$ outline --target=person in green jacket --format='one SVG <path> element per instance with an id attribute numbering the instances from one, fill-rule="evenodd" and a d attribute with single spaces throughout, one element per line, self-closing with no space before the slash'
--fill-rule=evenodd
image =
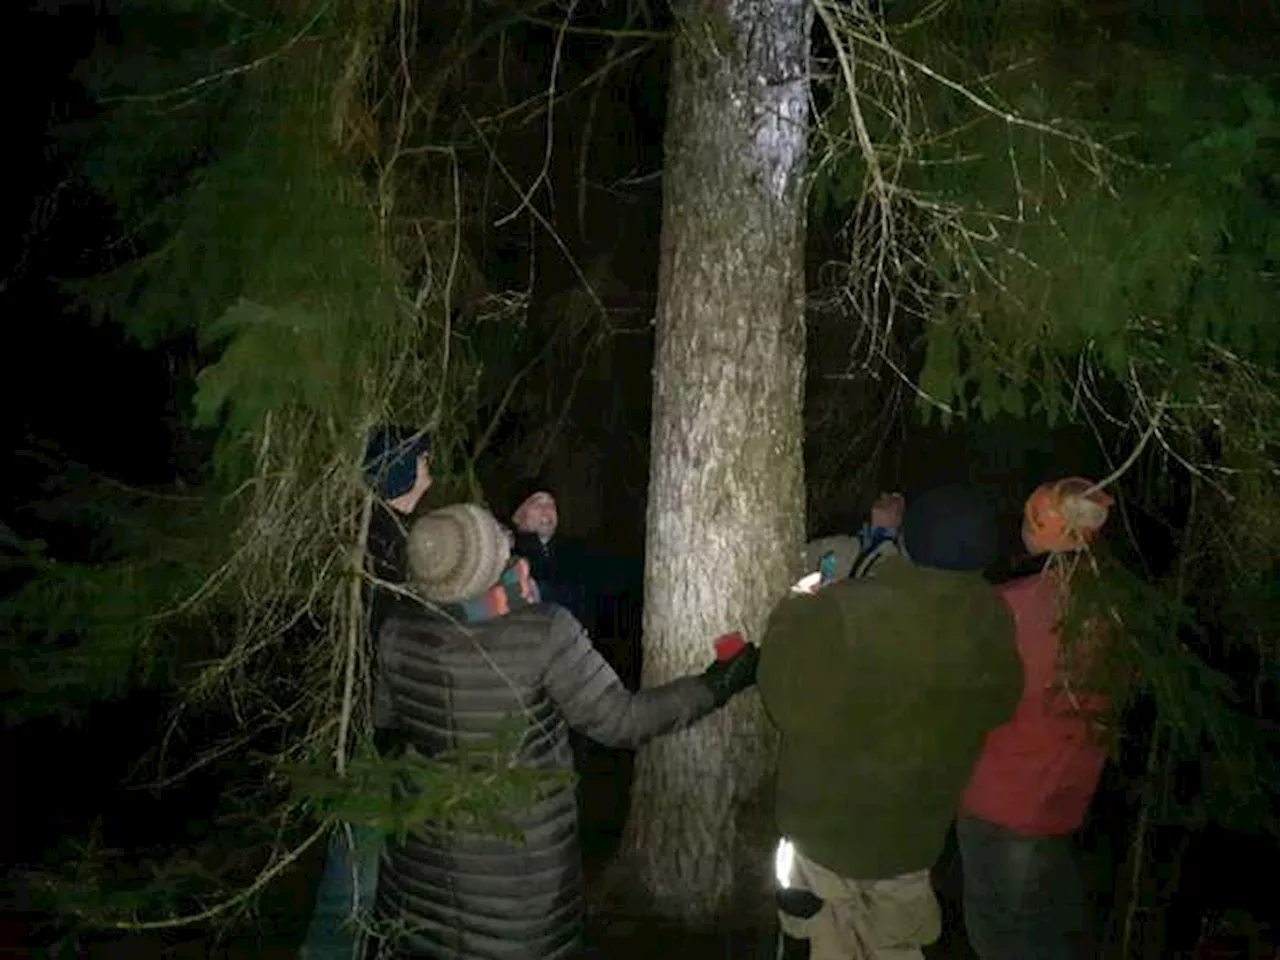
<path id="1" fill-rule="evenodd" d="M 940 914 L 929 877 L 987 732 L 1009 719 L 1021 695 L 1022 677 L 1011 613 L 980 573 L 997 558 L 998 544 L 995 508 L 969 487 L 948 487 L 925 493 L 908 505 L 901 532 L 905 555 L 884 557 L 872 579 L 841 580 L 812 594 L 788 597 L 773 611 L 761 648 L 758 686 L 767 712 L 781 733 L 775 811 L 783 840 L 778 850 L 779 908 L 785 954 L 817 960 L 905 960 L 924 957 L 920 949 L 940 935 Z"/>

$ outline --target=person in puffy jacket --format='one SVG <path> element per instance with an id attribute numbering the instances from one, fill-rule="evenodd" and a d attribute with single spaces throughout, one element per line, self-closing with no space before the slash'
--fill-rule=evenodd
<path id="1" fill-rule="evenodd" d="M 496 725 L 517 721 L 525 730 L 514 764 L 571 771 L 570 727 L 610 746 L 636 747 L 650 739 L 688 727 L 755 682 L 757 649 L 749 643 L 732 657 L 716 661 L 704 672 L 634 693 L 627 691 L 572 614 L 557 605 L 539 603 L 524 559 L 509 563 L 510 540 L 492 514 L 475 504 L 457 504 L 425 515 L 410 528 L 408 547 L 410 587 L 433 606 L 404 603 L 385 621 L 379 640 L 381 724 L 394 728 L 423 756 L 494 740 Z M 575 956 L 582 949 L 583 885 L 574 790 L 569 783 L 531 806 L 505 812 L 524 842 L 429 823 L 388 844 L 379 875 L 376 914 L 379 922 L 396 931 L 379 954 L 449 960 L 553 960 Z"/>

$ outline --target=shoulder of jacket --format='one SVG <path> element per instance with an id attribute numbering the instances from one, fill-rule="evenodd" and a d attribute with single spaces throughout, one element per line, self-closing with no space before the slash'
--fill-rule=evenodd
<path id="1" fill-rule="evenodd" d="M 573 634 L 586 631 L 583 625 L 569 609 L 559 603 L 545 602 L 521 610 L 522 615 L 545 618 L 551 631 L 561 631 Z"/>
<path id="2" fill-rule="evenodd" d="M 861 622 L 868 612 L 893 603 L 893 598 L 901 595 L 899 588 L 892 583 L 885 584 L 878 576 L 862 579 L 848 579 L 836 582 L 822 589 L 812 596 L 795 598 L 808 606 L 796 610 L 796 615 L 806 615 L 812 618 L 833 618 L 843 629 L 853 622 Z"/>
<path id="3" fill-rule="evenodd" d="M 892 558 L 899 558 L 901 554 L 899 549 L 893 541 L 883 541 L 860 552 L 855 559 L 847 577 L 854 580 L 869 579 L 877 575 L 879 569 L 884 563 Z"/>
<path id="4" fill-rule="evenodd" d="M 831 593 L 845 582 L 840 581 L 813 594 L 799 595 L 790 594 L 784 597 L 776 604 L 771 613 L 766 627 L 766 631 L 789 631 L 795 629 L 799 622 L 822 616 L 838 609 L 838 605 Z"/>
<path id="5" fill-rule="evenodd" d="M 913 564 L 894 548 L 884 552 L 877 551 L 860 561 L 850 578 L 832 586 L 843 586 L 844 590 L 836 595 L 839 601 L 856 605 L 871 604 L 890 601 L 904 593 L 918 593 L 928 577 L 928 571 L 924 571 Z"/>
<path id="6" fill-rule="evenodd" d="M 443 612 L 408 601 L 401 598 L 388 612 L 381 629 L 381 634 L 401 637 L 425 633 L 443 637 L 463 629 L 467 626 L 455 620 Z"/>
<path id="7" fill-rule="evenodd" d="M 999 584 L 995 588 L 998 593 L 1020 593 L 1039 588 L 1044 582 L 1044 572 L 1037 572 L 1016 577 Z"/>
<path id="8" fill-rule="evenodd" d="M 1015 611 L 1021 610 L 1025 611 L 1042 604 L 1052 604 L 1054 595 L 1054 584 L 1044 573 L 1037 573 L 1006 582 L 995 588 L 997 594 L 1008 607 Z"/>
<path id="9" fill-rule="evenodd" d="M 543 602 L 522 607 L 489 622 L 500 625 L 505 629 L 524 631 L 532 631 L 542 637 L 563 637 L 572 636 L 581 627 L 572 613 L 557 603 Z"/>

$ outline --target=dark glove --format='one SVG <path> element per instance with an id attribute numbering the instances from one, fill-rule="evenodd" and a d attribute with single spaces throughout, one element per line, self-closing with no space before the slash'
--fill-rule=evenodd
<path id="1" fill-rule="evenodd" d="M 759 658 L 759 648 L 754 644 L 747 643 L 738 653 L 728 659 L 715 661 L 705 670 L 702 676 L 712 692 L 717 706 L 722 706 L 736 694 L 756 684 Z"/>

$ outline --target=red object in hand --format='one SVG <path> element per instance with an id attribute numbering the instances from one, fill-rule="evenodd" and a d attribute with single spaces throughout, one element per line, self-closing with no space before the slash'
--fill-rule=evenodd
<path id="1" fill-rule="evenodd" d="M 718 661 L 727 661 L 732 659 L 745 648 L 746 643 L 740 632 L 732 632 L 723 635 L 715 641 L 716 656 Z"/>

